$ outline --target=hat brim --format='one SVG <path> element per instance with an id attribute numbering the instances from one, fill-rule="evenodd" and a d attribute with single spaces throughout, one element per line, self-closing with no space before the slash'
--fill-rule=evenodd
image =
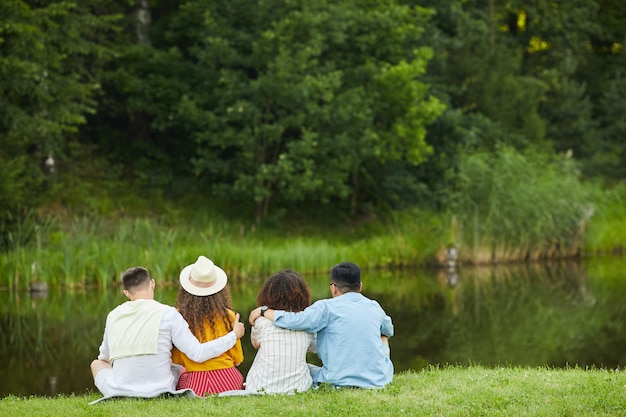
<path id="1" fill-rule="evenodd" d="M 191 270 L 195 264 L 192 264 L 187 266 L 182 270 L 179 278 L 180 284 L 186 291 L 193 295 L 200 296 L 206 296 L 214 294 L 222 290 L 227 285 L 227 275 L 222 269 L 215 265 L 216 274 L 217 276 L 215 282 L 210 287 L 200 287 L 193 284 L 189 279 Z"/>

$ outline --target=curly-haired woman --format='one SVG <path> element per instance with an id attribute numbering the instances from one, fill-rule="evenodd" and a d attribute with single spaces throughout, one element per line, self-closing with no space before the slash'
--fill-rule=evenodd
<path id="1" fill-rule="evenodd" d="M 232 303 L 230 293 L 227 286 L 227 277 L 225 272 L 206 257 L 200 256 L 196 262 L 184 268 L 180 275 L 180 287 L 176 302 L 176 306 L 189 325 L 191 330 L 200 342 L 210 341 L 226 334 L 232 330 L 236 314 L 232 309 Z M 176 389 L 191 388 L 198 395 L 203 396 L 233 390 L 241 390 L 243 386 L 243 374 L 236 368 L 243 360 L 243 352 L 240 339 L 235 346 L 221 355 L 201 363 L 194 362 L 176 348 L 172 349 L 172 362 L 184 366 L 186 370 L 181 376 Z"/>
<path id="2" fill-rule="evenodd" d="M 258 351 L 246 377 L 246 391 L 273 393 L 289 393 L 307 391 L 311 386 L 312 380 L 306 360 L 307 350 L 315 351 L 315 335 L 301 331 L 296 331 L 284 329 L 274 326 L 273 322 L 263 317 L 259 317 L 252 328 L 251 339 L 253 345 Z M 264 284 L 257 297 L 257 305 L 267 308 L 296 312 L 301 311 L 310 305 L 311 299 L 309 288 L 301 275 L 292 270 L 286 269 L 271 275 Z"/>

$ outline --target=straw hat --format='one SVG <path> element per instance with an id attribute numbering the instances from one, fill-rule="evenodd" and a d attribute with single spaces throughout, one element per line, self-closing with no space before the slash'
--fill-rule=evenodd
<path id="1" fill-rule="evenodd" d="M 183 269 L 180 275 L 180 284 L 188 293 L 198 296 L 206 296 L 214 294 L 222 290 L 227 283 L 227 275 L 222 269 L 218 267 L 209 259 L 204 256 L 199 256 L 195 263 L 187 266 Z"/>

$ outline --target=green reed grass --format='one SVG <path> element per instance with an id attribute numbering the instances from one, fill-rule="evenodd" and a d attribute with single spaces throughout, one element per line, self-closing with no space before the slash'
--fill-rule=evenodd
<path id="1" fill-rule="evenodd" d="M 43 281 L 54 287 L 79 287 L 94 286 L 106 288 L 118 281 L 121 273 L 130 266 L 143 265 L 164 284 L 176 284 L 180 269 L 195 261 L 201 253 L 211 258 L 235 280 L 263 276 L 285 268 L 292 268 L 304 274 L 327 272 L 334 264 L 346 260 L 352 261 L 364 268 L 393 267 L 424 264 L 435 247 L 424 226 L 417 223 L 400 228 L 390 223 L 381 234 L 362 238 L 359 233 L 346 230 L 339 231 L 338 237 L 328 232 L 328 239 L 317 235 L 285 235 L 278 231 L 259 230 L 232 222 L 206 220 L 193 225 L 181 222 L 175 225 L 156 218 L 124 218 L 114 221 L 99 217 L 79 217 L 57 223 L 55 228 L 37 235 L 37 244 L 20 246 L 6 253 L 0 253 L 1 285 L 16 289 L 25 288 L 33 281 Z M 34 261 L 38 267 L 34 272 L 31 267 Z"/>
<path id="2" fill-rule="evenodd" d="M 460 165 L 459 170 L 448 178 L 453 201 L 451 227 L 457 230 L 455 243 L 462 247 L 460 260 L 465 263 L 480 264 L 576 257 L 584 248 L 585 228 L 594 210 L 594 203 L 598 204 L 604 199 L 599 187 L 580 181 L 574 161 L 565 156 L 550 157 L 531 151 L 521 152 L 502 146 L 496 152 L 478 152 L 466 155 Z"/>
<path id="3" fill-rule="evenodd" d="M 587 252 L 592 253 L 624 253 L 626 250 L 626 184 L 623 183 L 618 185 L 609 191 L 602 205 L 598 206 L 594 214 L 594 220 L 589 226 L 586 241 Z"/>

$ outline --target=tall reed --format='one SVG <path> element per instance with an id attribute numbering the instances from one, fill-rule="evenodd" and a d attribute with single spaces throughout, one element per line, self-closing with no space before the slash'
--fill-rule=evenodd
<path id="1" fill-rule="evenodd" d="M 447 177 L 453 203 L 450 216 L 458 219 L 459 237 L 456 243 L 462 247 L 460 260 L 467 263 L 480 264 L 573 257 L 581 253 L 584 246 L 584 230 L 594 209 L 593 203 L 601 200 L 600 188 L 581 182 L 574 160 L 564 155 L 551 156 L 531 151 L 521 152 L 501 145 L 496 152 L 478 152 L 464 156 L 457 172 Z"/>
<path id="2" fill-rule="evenodd" d="M 605 199 L 602 204 L 598 206 L 594 214 L 594 221 L 590 224 L 586 238 L 586 246 L 589 253 L 615 253 L 624 254 L 626 251 L 626 183 L 620 183 L 608 191 Z"/>
<path id="3" fill-rule="evenodd" d="M 10 214 L 6 216 L 0 226 L 5 227 L 8 220 L 11 224 L 6 231 L 2 230 L 2 247 L 6 249 L 0 259 L 0 269 L 3 278 L 0 283 L 4 281 L 8 287 L 12 288 L 33 282 L 39 281 L 40 250 L 43 244 L 42 237 L 46 235 L 57 226 L 55 217 L 51 215 L 45 215 L 40 211 L 27 209 L 19 212 L 14 217 Z M 25 255 L 27 250 L 34 253 L 30 255 Z"/>
<path id="4" fill-rule="evenodd" d="M 77 288 L 97 286 L 104 289 L 119 282 L 120 275 L 127 267 L 143 265 L 164 285 L 176 285 L 179 274 L 183 267 L 195 261 L 199 255 L 206 255 L 227 271 L 234 284 L 241 280 L 260 279 L 280 269 L 293 268 L 304 274 L 326 273 L 334 264 L 348 260 L 367 268 L 392 267 L 423 264 L 433 252 L 429 248 L 428 234 L 419 232 L 419 223 L 408 227 L 390 223 L 378 234 L 361 238 L 358 233 L 342 230 L 341 239 L 328 233 L 333 238 L 324 238 L 321 234 L 314 236 L 285 236 L 279 231 L 267 231 L 244 227 L 233 222 L 204 220 L 192 225 L 185 223 L 174 225 L 167 221 L 151 218 L 124 218 L 114 221 L 100 217 L 77 217 L 65 222 L 59 222 L 54 230 L 41 231 L 36 245 L 21 246 L 0 255 L 0 284 L 12 288 L 26 288 L 35 278 L 54 287 Z M 38 265 L 36 278 L 30 271 L 34 261 Z"/>

